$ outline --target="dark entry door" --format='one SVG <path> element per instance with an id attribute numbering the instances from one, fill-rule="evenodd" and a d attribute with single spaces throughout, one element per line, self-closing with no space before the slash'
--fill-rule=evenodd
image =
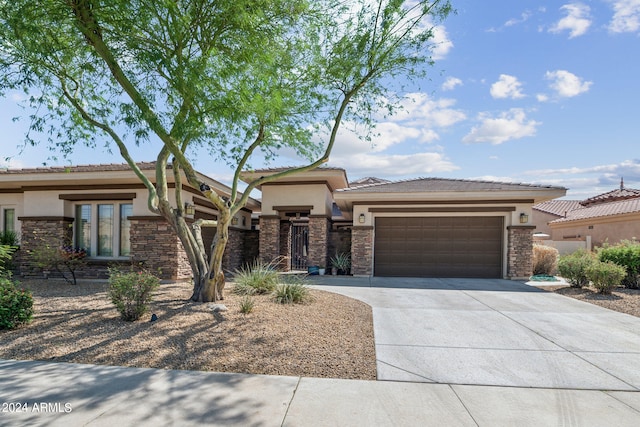
<path id="1" fill-rule="evenodd" d="M 291 270 L 306 270 L 307 268 L 308 251 L 309 247 L 308 234 L 308 224 L 294 224 L 292 225 L 291 236 Z"/>

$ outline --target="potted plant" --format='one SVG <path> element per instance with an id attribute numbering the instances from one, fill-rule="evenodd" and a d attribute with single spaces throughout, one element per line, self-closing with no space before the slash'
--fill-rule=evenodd
<path id="1" fill-rule="evenodd" d="M 350 254 L 342 252 L 337 254 L 330 259 L 333 268 L 337 270 L 337 275 L 343 275 L 348 274 L 351 265 Z"/>

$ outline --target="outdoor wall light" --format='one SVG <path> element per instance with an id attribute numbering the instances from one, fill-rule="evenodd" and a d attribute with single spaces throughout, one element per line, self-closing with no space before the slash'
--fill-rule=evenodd
<path id="1" fill-rule="evenodd" d="M 195 207 L 193 204 L 185 203 L 185 214 L 189 216 L 191 216 L 195 215 Z"/>
<path id="2" fill-rule="evenodd" d="M 365 214 L 363 213 L 361 213 L 358 218 L 358 222 L 361 224 L 365 223 Z"/>
<path id="3" fill-rule="evenodd" d="M 238 218 L 234 216 L 231 221 L 231 225 L 235 225 L 234 226 L 238 224 Z"/>
<path id="4" fill-rule="evenodd" d="M 521 224 L 527 223 L 529 219 L 528 215 L 524 213 L 521 213 L 519 219 Z"/>

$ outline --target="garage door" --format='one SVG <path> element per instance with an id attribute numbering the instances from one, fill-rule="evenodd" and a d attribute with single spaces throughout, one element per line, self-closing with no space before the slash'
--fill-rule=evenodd
<path id="1" fill-rule="evenodd" d="M 502 277 L 503 217 L 425 217 L 395 218 L 375 218 L 374 272 L 376 276 L 419 277 L 461 277 L 498 278 Z"/>

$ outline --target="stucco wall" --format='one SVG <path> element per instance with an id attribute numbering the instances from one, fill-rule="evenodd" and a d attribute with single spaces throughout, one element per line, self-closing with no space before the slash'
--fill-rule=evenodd
<path id="1" fill-rule="evenodd" d="M 555 241 L 566 241 L 585 240 L 589 235 L 591 238 L 591 243 L 593 247 L 597 247 L 602 246 L 606 241 L 610 244 L 614 244 L 622 240 L 640 240 L 640 214 L 635 214 L 616 217 L 606 217 L 598 218 L 587 221 L 578 221 L 566 223 L 551 224 L 551 239 Z"/>

